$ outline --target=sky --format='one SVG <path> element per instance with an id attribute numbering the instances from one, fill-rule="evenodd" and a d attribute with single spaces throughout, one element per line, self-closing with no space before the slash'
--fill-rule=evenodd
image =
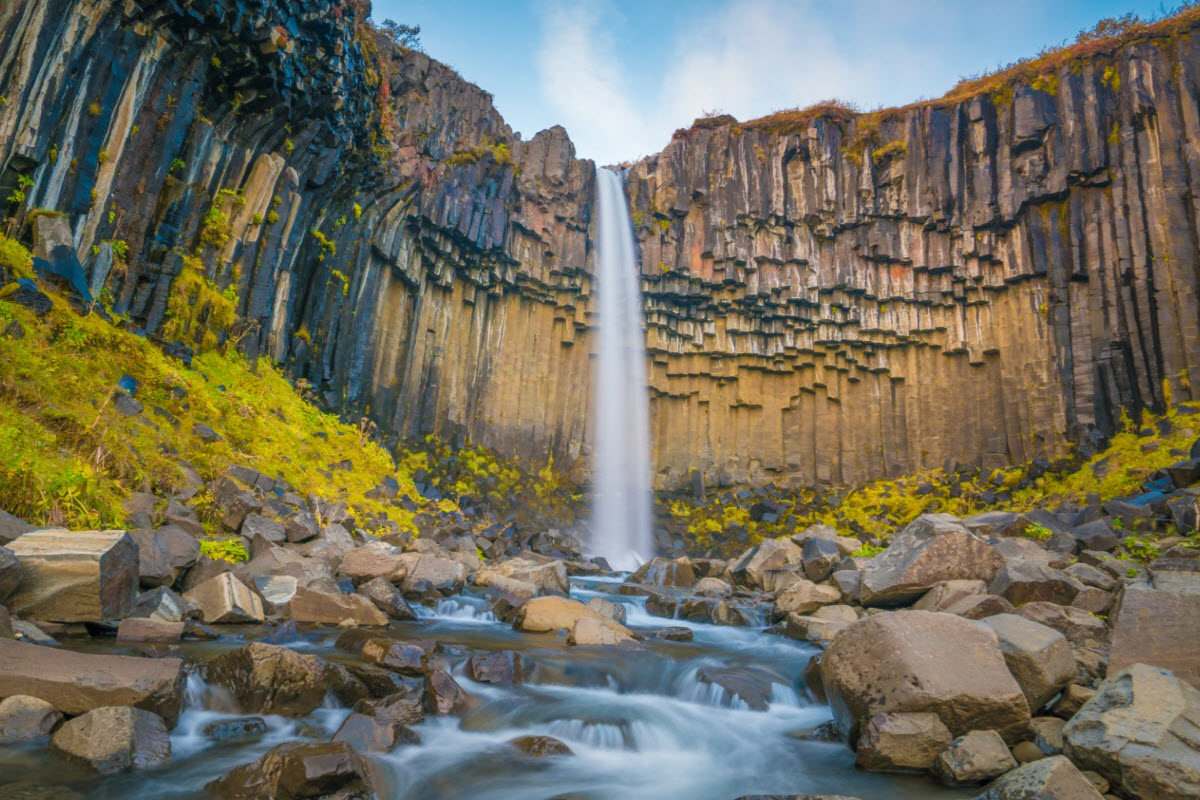
<path id="1" fill-rule="evenodd" d="M 710 0 L 375 0 L 373 17 L 420 25 L 423 50 L 491 93 L 504 120 L 525 139 L 558 123 L 568 130 L 580 156 L 610 165 L 661 151 L 677 128 L 689 126 L 696 117 L 719 110 L 744 120 L 837 97 L 868 110 L 942 95 L 961 78 L 992 70 L 1073 38 L 1101 18 L 1133 11 L 1147 17 L 1164 13 L 1171 3 L 1128 0 Z"/>

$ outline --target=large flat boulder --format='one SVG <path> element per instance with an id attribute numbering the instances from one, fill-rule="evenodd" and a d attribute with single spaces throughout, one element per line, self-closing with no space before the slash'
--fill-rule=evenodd
<path id="1" fill-rule="evenodd" d="M 901 605 L 914 601 L 940 582 L 954 580 L 980 580 L 990 583 L 1003 565 L 1003 560 L 985 541 L 973 534 L 954 517 L 942 514 L 928 514 L 919 517 L 894 536 L 886 550 L 868 562 L 862 571 L 861 588 L 861 603 L 870 606 Z"/>
<path id="2" fill-rule="evenodd" d="M 95 622 L 119 620 L 130 613 L 138 592 L 139 558 L 137 544 L 123 531 L 69 531 L 65 529 L 47 529 L 27 533 L 14 540 L 8 547 L 21 563 L 21 582 L 7 602 L 11 613 L 22 618 L 58 622 Z"/>
<path id="3" fill-rule="evenodd" d="M 1020 767 L 1004 775 L 974 800 L 1105 800 L 1087 777 L 1064 756 L 1059 755 L 1038 760 Z"/>
<path id="4" fill-rule="evenodd" d="M 526 603 L 517 611 L 514 628 L 528 632 L 554 632 L 560 630 L 572 632 L 581 618 L 590 618 L 620 637 L 632 638 L 632 631 L 614 620 L 575 600 L 551 595 L 532 599 Z"/>
<path id="5" fill-rule="evenodd" d="M 1095 694 L 1067 724 L 1063 731 L 1065 755 L 1081 768 L 1098 772 L 1126 795 L 1144 800 L 1183 800 L 1200 796 L 1200 691 L 1159 668 L 1135 664 L 1102 682 Z"/>
<path id="6" fill-rule="evenodd" d="M 568 576 L 564 562 L 556 560 L 540 563 L 520 557 L 484 566 L 477 571 L 474 577 L 474 584 L 488 588 L 500 578 L 506 578 L 531 584 L 536 588 L 538 594 L 556 594 L 566 596 L 569 592 Z"/>
<path id="7" fill-rule="evenodd" d="M 182 660 L 175 658 L 158 659 L 112 655 L 89 654 L 0 639 L 0 694 L 33 696 L 48 702 L 64 714 L 75 715 L 106 706 L 133 706 L 160 715 L 171 725 L 177 720 L 182 702 L 184 673 Z"/>
<path id="8" fill-rule="evenodd" d="M 1030 720 L 1029 708 L 1020 687 L 1008 670 L 995 633 L 961 617 L 941 613 L 917 611 L 901 611 L 869 616 L 841 630 L 834 638 L 821 661 L 823 681 L 838 728 L 849 741 L 857 741 L 861 725 L 877 713 L 928 712 L 936 714 L 953 735 L 960 736 L 972 730 L 996 730 L 1009 736 L 1024 732 Z"/>
<path id="9" fill-rule="evenodd" d="M 1135 663 L 1142 663 L 1173 671 L 1176 677 L 1188 682 L 1195 688 L 1200 688 L 1200 632 L 1196 629 L 1200 616 L 1200 595 L 1169 592 L 1142 586 L 1126 586 L 1120 596 L 1113 617 L 1112 640 L 1107 674 L 1114 675 Z"/>
<path id="10" fill-rule="evenodd" d="M 107 775 L 129 770 L 148 768 L 168 760 L 171 753 L 170 737 L 164 721 L 155 714 L 141 709 L 128 707 L 104 707 L 90 711 L 63 724 L 51 739 L 50 748 L 71 760 L 85 764 L 101 774 Z"/>

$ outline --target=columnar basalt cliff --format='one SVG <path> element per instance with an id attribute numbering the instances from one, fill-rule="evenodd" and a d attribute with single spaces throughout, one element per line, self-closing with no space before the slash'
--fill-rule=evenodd
<path id="1" fill-rule="evenodd" d="M 212 3 L 40 0 L 0 7 L 0 184 L 6 197 L 23 176 L 33 181 L 26 202 L 9 207 L 27 234 L 39 208 L 63 213 L 93 292 L 150 332 L 196 345 L 213 326 L 210 311 L 175 323 L 201 303 L 204 286 L 235 303 L 238 323 L 216 332 L 251 354 L 267 354 L 313 385 L 324 400 L 351 415 L 368 414 L 385 430 L 403 436 L 463 436 L 513 453 L 574 459 L 585 441 L 588 370 L 587 348 L 573 346 L 585 323 L 593 164 L 577 160 L 565 131 L 557 127 L 523 142 L 503 123 L 485 92 L 419 52 L 401 49 L 366 25 L 369 4 L 339 0 L 224 0 Z"/>
<path id="2" fill-rule="evenodd" d="M 860 115 L 832 105 L 741 124 L 729 117 L 699 120 L 658 154 L 631 167 L 629 192 L 641 246 L 652 365 L 654 437 L 661 482 L 678 483 L 692 467 L 721 480 L 854 483 L 962 460 L 997 466 L 1061 452 L 1068 440 L 1113 430 L 1121 409 L 1200 396 L 1200 259 L 1196 197 L 1200 189 L 1200 43 L 1194 11 L 1142 40 L 1062 55 L 910 108 Z"/>
<path id="3" fill-rule="evenodd" d="M 860 116 L 831 106 L 743 123 L 717 117 L 680 132 L 662 153 L 630 167 L 628 189 L 642 252 L 657 483 L 676 487 L 696 468 L 712 481 L 853 483 L 959 460 L 995 465 L 1061 452 L 1069 440 L 1112 429 L 1122 407 L 1162 406 L 1166 383 L 1178 398 L 1200 395 L 1200 261 L 1196 195 L 1200 188 L 1200 21 L 1191 13 L 1160 33 L 1105 46 L 909 108 Z M 0 6 L 0 197 L 24 196 L 0 210 L 30 240 L 64 229 L 94 295 L 152 336 L 197 347 L 230 340 L 250 355 L 269 355 L 347 416 L 370 415 L 386 434 L 470 439 L 518 455 L 583 464 L 588 442 L 594 165 L 578 158 L 561 127 L 523 141 L 505 125 L 485 92 L 427 56 L 398 47 L 367 24 L 364 0 L 226 0 L 198 5 L 172 0 L 39 0 Z M 49 224 L 42 209 L 65 215 L 66 227 Z"/>

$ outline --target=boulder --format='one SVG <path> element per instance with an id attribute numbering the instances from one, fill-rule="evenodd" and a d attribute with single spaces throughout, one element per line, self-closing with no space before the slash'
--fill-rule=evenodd
<path id="1" fill-rule="evenodd" d="M 747 550 L 729 566 L 729 573 L 734 583 L 751 588 L 757 588 L 767 591 L 775 591 L 798 579 L 803 563 L 803 549 L 790 540 L 785 538 L 767 540 Z"/>
<path id="2" fill-rule="evenodd" d="M 1200 700 L 1200 691 L 1163 670 L 1142 664 L 1135 664 L 1104 680 L 1094 695 L 1067 724 L 1063 730 L 1065 755 L 1080 768 L 1097 772 L 1128 796 L 1149 800 L 1179 800 L 1200 797 Z"/>
<path id="3" fill-rule="evenodd" d="M 184 599 L 199 609 L 202 620 L 207 624 L 232 624 L 262 622 L 264 618 L 264 610 L 260 598 L 232 574 L 225 571 L 184 593 Z"/>
<path id="4" fill-rule="evenodd" d="M 580 618 L 587 617 L 594 619 L 617 635 L 632 638 L 632 633 L 629 629 L 612 619 L 599 613 L 577 601 L 556 596 L 545 596 L 531 599 L 517 611 L 513 628 L 527 632 L 554 632 L 560 630 L 572 631 Z"/>
<path id="5" fill-rule="evenodd" d="M 303 622 L 335 625 L 349 623 L 368 626 L 386 626 L 389 618 L 370 600 L 360 594 L 333 594 L 300 587 L 292 598 L 288 606 L 288 613 L 291 619 L 297 622 Z"/>
<path id="6" fill-rule="evenodd" d="M 537 595 L 537 589 L 533 584 L 508 578 L 496 577 L 486 589 L 485 595 L 488 600 L 488 608 L 499 621 L 512 622 L 515 618 L 520 608 Z"/>
<path id="7" fill-rule="evenodd" d="M 574 755 L 573 751 L 563 742 L 548 736 L 522 736 L 509 740 L 509 744 L 526 755 L 536 758 L 542 758 L 552 756 L 569 756 Z"/>
<path id="8" fill-rule="evenodd" d="M 6 545 L 13 540 L 24 534 L 34 530 L 33 526 L 18 518 L 6 512 L 0 510 L 0 545 Z"/>
<path id="9" fill-rule="evenodd" d="M 1143 586 L 1129 585 L 1122 590 L 1113 618 L 1112 641 L 1107 670 L 1112 676 L 1137 662 L 1173 671 L 1176 677 L 1200 689 L 1200 634 L 1195 627 L 1200 619 L 1200 594 L 1184 594 L 1163 591 Z"/>
<path id="10" fill-rule="evenodd" d="M 1106 623 L 1089 613 L 1073 608 L 1045 602 L 1032 602 L 1024 605 L 1014 611 L 1015 614 L 1047 626 L 1063 634 L 1074 649 L 1096 649 L 1107 650 L 1110 639 L 1110 633 Z"/>
<path id="11" fill-rule="evenodd" d="M 732 596 L 733 590 L 731 586 L 725 581 L 719 578 L 711 577 L 706 577 L 699 580 L 693 588 L 693 592 L 698 596 L 722 599 Z"/>
<path id="12" fill-rule="evenodd" d="M 404 557 L 401 549 L 380 541 L 372 541 L 345 554 L 338 569 L 339 575 L 349 578 L 357 584 L 376 579 L 382 579 L 393 583 L 402 581 L 408 573 L 408 561 Z"/>
<path id="13" fill-rule="evenodd" d="M 12 695 L 0 701 L 0 745 L 23 744 L 47 740 L 54 729 L 65 717 L 52 704 L 39 698 L 25 695 Z"/>
<path id="14" fill-rule="evenodd" d="M 168 622 L 179 622 L 201 618 L 200 610 L 167 587 L 161 586 L 139 594 L 130 615 L 132 617 L 152 619 Z"/>
<path id="15" fill-rule="evenodd" d="M 141 587 L 146 589 L 173 585 L 182 573 L 196 562 L 200 555 L 199 543 L 190 533 L 176 526 L 166 526 L 155 530 L 134 531 L 129 534 L 137 546 L 139 557 L 139 578 Z"/>
<path id="16" fill-rule="evenodd" d="M 981 623 L 995 632 L 1007 666 L 1023 692 L 1031 710 L 1035 712 L 1041 709 L 1075 678 L 1076 662 L 1069 644 L 1062 634 L 1049 627 L 1013 614 L 1000 614 L 984 619 Z"/>
<path id="17" fill-rule="evenodd" d="M 950 580 L 979 580 L 990 582 L 1003 565 L 1003 560 L 989 545 L 966 529 L 956 518 L 942 514 L 927 514 L 919 517 L 897 534 L 883 553 L 870 560 L 862 570 L 861 599 L 864 606 L 898 605 L 914 601 L 939 582 Z"/>
<path id="18" fill-rule="evenodd" d="M 305 716 L 320 706 L 326 695 L 326 663 L 316 656 L 298 653 L 286 647 L 255 642 L 209 659 L 203 665 L 204 676 L 212 683 L 228 689 L 246 713 L 270 713 L 293 717 Z"/>
<path id="19" fill-rule="evenodd" d="M 333 742 L 346 742 L 358 753 L 387 753 L 404 744 L 416 744 L 420 742 L 420 736 L 405 725 L 395 721 L 363 713 L 352 713 L 342 724 L 332 738 Z"/>
<path id="20" fill-rule="evenodd" d="M 74 761 L 82 762 L 98 772 L 107 775 L 129 770 L 147 768 L 168 760 L 171 752 L 170 736 L 163 719 L 148 711 L 130 707 L 102 707 L 90 711 L 63 724 L 50 740 L 52 750 Z"/>
<path id="21" fill-rule="evenodd" d="M 944 612 L 969 619 L 978 620 L 998 614 L 1013 613 L 1013 605 L 1006 599 L 990 594 L 983 594 L 964 597 L 945 607 Z"/>
<path id="22" fill-rule="evenodd" d="M 512 650 L 505 650 L 479 655 L 472 655 L 468 660 L 466 666 L 466 676 L 473 681 L 504 686 L 509 686 L 523 682 L 523 658 Z"/>
<path id="23" fill-rule="evenodd" d="M 984 537 L 1010 537 L 1022 535 L 1030 523 L 1023 514 L 1003 511 L 990 511 L 971 516 L 963 519 L 962 524 L 974 534 Z"/>
<path id="24" fill-rule="evenodd" d="M 224 776 L 207 784 L 205 788 L 209 794 L 222 800 L 371 800 L 376 796 L 371 786 L 367 765 L 346 741 L 337 741 L 318 743 L 293 741 L 279 745 L 266 753 L 254 762 L 237 767 Z"/>
<path id="25" fill-rule="evenodd" d="M 367 581 L 358 586 L 357 592 L 366 598 L 380 611 L 392 619 L 407 621 L 415 621 L 417 616 L 414 610 L 405 600 L 401 592 L 391 583 L 383 577 L 378 577 Z"/>
<path id="26" fill-rule="evenodd" d="M 1064 756 L 1056 756 L 1032 762 L 1007 773 L 974 800 L 1105 800 L 1088 779 Z"/>
<path id="27" fill-rule="evenodd" d="M 273 544 L 281 544 L 287 541 L 285 528 L 280 522 L 258 514 L 248 514 L 243 521 L 240 530 L 240 535 L 250 541 L 259 535 Z"/>
<path id="28" fill-rule="evenodd" d="M 1119 541 L 1109 521 L 1105 519 L 1097 519 L 1074 528 L 1071 533 L 1079 543 L 1081 549 L 1095 551 L 1110 551 L 1118 547 Z"/>
<path id="29" fill-rule="evenodd" d="M 586 646 L 607 646 L 618 645 L 635 642 L 631 633 L 624 633 L 613 626 L 618 624 L 610 620 L 595 617 L 581 616 L 575 622 L 568 635 L 567 643 L 571 645 Z"/>
<path id="30" fill-rule="evenodd" d="M 933 772 L 940 782 L 952 786 L 976 784 L 991 780 L 1018 766 L 1002 737 L 995 730 L 976 730 L 954 740 L 938 755 L 933 764 Z"/>
<path id="31" fill-rule="evenodd" d="M 1008 600 L 1016 607 L 1031 602 L 1049 602 L 1068 606 L 1078 593 L 1084 588 L 1081 583 L 1065 573 L 1045 565 L 1028 562 L 1010 562 L 1002 567 L 991 584 L 990 592 Z"/>
<path id="32" fill-rule="evenodd" d="M 279 575 L 275 576 L 257 576 L 250 579 L 255 593 L 262 601 L 264 613 L 276 615 L 288 615 L 291 601 L 301 587 L 299 579 L 289 575 Z"/>
<path id="33" fill-rule="evenodd" d="M 786 618 L 787 614 L 808 614 L 824 606 L 838 603 L 841 599 L 841 592 L 832 586 L 816 584 L 806 579 L 799 579 L 779 593 L 776 598 L 773 610 L 773 614 L 776 619 Z"/>
<path id="34" fill-rule="evenodd" d="M 1095 693 L 1094 689 L 1076 684 L 1071 684 L 1064 689 L 1060 697 L 1051 708 L 1051 712 L 1061 719 L 1070 720 Z"/>
<path id="35" fill-rule="evenodd" d="M 857 744 L 856 765 L 862 769 L 875 772 L 925 771 L 931 768 L 936 758 L 950 743 L 953 737 L 935 713 L 903 713 L 876 714 L 864 725 Z"/>
<path id="36" fill-rule="evenodd" d="M 490 586 L 499 578 L 505 578 L 531 584 L 535 587 L 537 595 L 554 594 L 565 596 L 569 594 L 569 585 L 566 566 L 562 561 L 550 561 L 546 563 L 540 563 L 524 558 L 513 558 L 499 563 L 489 564 L 479 569 L 474 576 L 474 583 L 481 586 Z"/>
<path id="37" fill-rule="evenodd" d="M 432 672 L 427 676 L 425 684 L 425 707 L 429 712 L 439 716 L 464 714 L 469 709 L 472 703 L 472 698 L 454 679 L 450 674 L 442 670 L 437 670 Z"/>
<path id="38" fill-rule="evenodd" d="M 421 676 L 430 672 L 429 653 L 424 647 L 413 643 L 382 638 L 373 638 L 363 644 L 360 654 L 365 662 L 378 665 L 403 675 Z"/>
<path id="39" fill-rule="evenodd" d="M 182 704 L 184 677 L 183 662 L 176 658 L 150 658 L 82 653 L 0 639 L 0 692 L 6 695 L 28 695 L 48 702 L 65 714 L 78 715 L 97 708 L 112 706 L 133 706 L 156 714 L 174 726 Z"/>
<path id="40" fill-rule="evenodd" d="M 408 571 L 400 587 L 407 599 L 435 599 L 439 597 L 446 597 L 462 592 L 468 576 L 467 567 L 453 560 L 430 555 L 407 554 L 404 557 L 408 565 Z"/>
<path id="41" fill-rule="evenodd" d="M 935 612 L 943 611 L 963 599 L 987 594 L 987 584 L 980 580 L 950 580 L 939 582 L 911 606 L 915 610 L 919 610 Z"/>
<path id="42" fill-rule="evenodd" d="M 1007 667 L 995 633 L 968 620 L 948 614 L 918 611 L 900 611 L 869 616 L 847 627 L 833 639 L 822 661 L 822 677 L 839 730 L 851 741 L 857 741 L 862 725 L 877 713 L 927 712 L 936 713 L 953 735 L 991 729 L 1018 734 L 1027 728 L 1030 716 L 1025 697 Z"/>
<path id="43" fill-rule="evenodd" d="M 822 607 L 811 615 L 789 614 L 786 621 L 785 634 L 790 638 L 817 643 L 831 641 L 839 632 L 858 620 L 857 613 L 849 606 L 838 605 Z"/>
<path id="44" fill-rule="evenodd" d="M 773 670 L 760 666 L 724 667 L 703 666 L 697 670 L 696 679 L 699 683 L 722 688 L 731 701 L 740 701 L 752 711 L 767 711 L 777 684 L 790 685 L 788 679 Z"/>
<path id="45" fill-rule="evenodd" d="M 627 615 L 627 611 L 625 606 L 599 597 L 594 597 L 587 602 L 586 606 L 596 612 L 602 615 L 620 623 L 624 623 Z M 701 584 L 705 580 L 716 580 L 718 579 L 702 579 Z"/>
<path id="46" fill-rule="evenodd" d="M 139 560 L 137 546 L 125 531 L 92 531 L 74 532 L 63 529 L 47 529 L 27 533 L 14 540 L 8 547 L 21 563 L 21 583 L 7 601 L 10 612 L 22 618 L 66 623 L 116 621 L 128 615 L 137 596 Z"/>
<path id="47" fill-rule="evenodd" d="M 843 553 L 835 542 L 815 537 L 810 539 L 802 546 L 802 561 L 804 573 L 810 580 L 818 582 L 828 578 L 841 560 Z"/>
<path id="48" fill-rule="evenodd" d="M 244 717 L 233 719 L 221 719 L 205 725 L 201 732 L 207 738 L 213 741 L 232 744 L 236 743 L 257 741 L 267 734 L 268 727 L 265 721 L 260 717 Z"/>

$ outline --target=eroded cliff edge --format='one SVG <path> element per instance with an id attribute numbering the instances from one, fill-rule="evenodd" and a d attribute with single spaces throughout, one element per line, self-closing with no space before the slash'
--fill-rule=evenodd
<path id="1" fill-rule="evenodd" d="M 1131 40 L 1080 47 L 967 86 L 941 100 L 867 115 L 830 105 L 741 124 L 729 117 L 704 120 L 678 133 L 664 151 L 631 167 L 629 192 L 643 255 L 657 467 L 677 483 L 690 467 L 702 467 L 712 480 L 850 483 L 978 458 L 993 467 L 1061 452 L 1067 440 L 1112 430 L 1122 410 L 1200 396 L 1200 326 L 1197 194 L 1200 190 L 1200 16 L 1194 10 Z"/>
<path id="2" fill-rule="evenodd" d="M 588 381 L 586 346 L 574 346 L 584 320 L 593 165 L 579 160 L 561 127 L 521 142 L 497 114 L 488 94 L 424 54 L 399 48 L 365 24 L 370 4 L 343 0 L 230 0 L 199 4 L 170 0 L 35 0 L 0 7 L 0 197 L 29 178 L 28 200 L 8 208 L 27 237 L 37 208 L 62 212 L 93 292 L 155 336 L 173 316 L 189 318 L 168 330 L 195 346 L 206 332 L 235 339 L 248 354 L 269 354 L 347 415 L 368 414 L 386 431 L 402 436 L 466 437 L 511 453 L 573 461 L 584 447 Z M 235 303 L 238 322 L 216 331 L 203 301 L 206 286 Z"/>
<path id="3" fill-rule="evenodd" d="M 1165 404 L 1164 381 L 1179 399 L 1200 395 L 1197 215 L 1200 44 L 1195 12 L 1154 33 L 1105 45 L 910 108 L 861 116 L 830 106 L 743 123 L 717 118 L 680 132 L 661 154 L 631 166 L 628 188 L 641 246 L 651 365 L 656 482 L 676 487 L 698 468 L 711 482 L 852 483 L 961 460 L 992 466 L 1060 452 L 1069 440 L 1112 428 L 1121 408 Z M 593 164 L 579 159 L 561 127 L 521 142 L 497 114 L 487 94 L 428 57 L 396 47 L 366 25 L 367 4 L 343 0 L 227 0 L 199 5 L 173 0 L 39 0 L 0 7 L 0 198 L 30 179 L 27 199 L 3 210 L 28 238 L 38 208 L 59 211 L 94 294 L 152 335 L 198 342 L 215 332 L 251 354 L 268 354 L 348 416 L 369 415 L 390 435 L 464 437 L 508 452 L 578 466 L 587 454 Z M 204 296 L 232 302 L 237 322 L 216 327 Z"/>

